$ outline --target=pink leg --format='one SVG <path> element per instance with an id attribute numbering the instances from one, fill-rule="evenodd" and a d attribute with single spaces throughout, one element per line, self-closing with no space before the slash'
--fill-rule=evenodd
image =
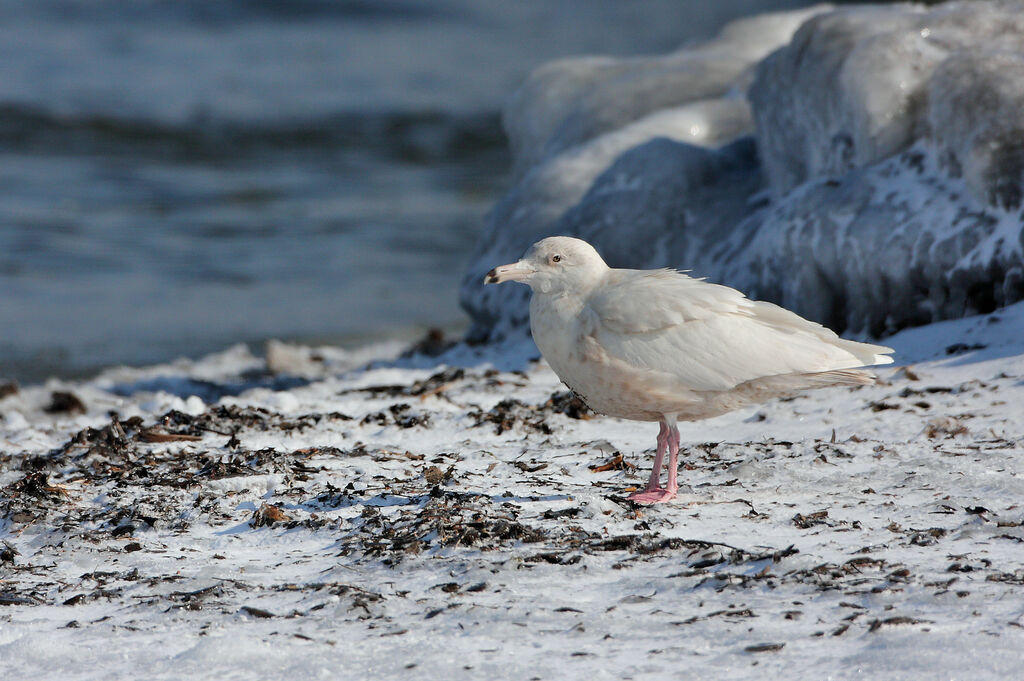
<path id="1" fill-rule="evenodd" d="M 663 422 L 659 424 L 659 432 L 657 440 L 657 452 L 651 475 L 646 490 L 654 490 L 660 488 L 660 473 L 664 456 L 666 452 L 669 433 L 667 425 Z"/>
<path id="2" fill-rule="evenodd" d="M 678 489 L 677 479 L 678 465 L 678 455 L 680 444 L 680 434 L 676 425 L 672 424 L 668 439 L 669 463 L 668 480 L 667 491 L 674 497 Z"/>
<path id="3" fill-rule="evenodd" d="M 628 498 L 632 501 L 642 504 L 649 504 L 658 503 L 673 498 L 676 494 L 676 477 L 675 464 L 679 438 L 677 431 L 675 438 L 675 449 L 672 448 L 672 431 L 674 427 L 670 428 L 666 422 L 661 421 L 657 444 L 657 451 L 651 477 L 645 489 L 631 494 Z M 670 450 L 669 489 L 660 488 L 660 472 L 666 450 Z"/>

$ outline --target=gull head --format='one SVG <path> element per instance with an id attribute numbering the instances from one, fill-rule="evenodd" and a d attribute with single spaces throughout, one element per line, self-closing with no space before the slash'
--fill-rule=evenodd
<path id="1" fill-rule="evenodd" d="M 535 243 L 518 262 L 493 268 L 484 278 L 484 284 L 495 284 L 510 281 L 518 281 L 529 285 L 535 293 L 560 294 L 570 292 L 583 293 L 599 283 L 609 268 L 594 248 L 585 241 L 570 237 L 559 236 L 546 238 Z"/>

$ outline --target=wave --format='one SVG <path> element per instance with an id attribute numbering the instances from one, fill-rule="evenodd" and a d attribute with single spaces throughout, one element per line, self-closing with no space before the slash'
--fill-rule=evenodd
<path id="1" fill-rule="evenodd" d="M 383 112 L 341 112 L 314 119 L 259 122 L 212 120 L 199 116 L 182 123 L 110 116 L 105 114 L 65 114 L 24 105 L 0 103 L 0 149 L 10 152 L 41 154 L 151 155 L 182 160 L 246 159 L 276 153 L 336 153 L 340 151 L 361 151 L 400 161 L 422 163 L 466 160 L 483 154 L 504 153 L 506 142 L 498 112 L 458 113 L 435 111 Z"/>
<path id="2" fill-rule="evenodd" d="M 23 17 L 27 12 L 36 16 L 63 21 L 114 21 L 118 22 L 173 21 L 203 25 L 214 25 L 244 21 L 276 21 L 399 22 L 434 21 L 441 19 L 459 19 L 466 12 L 439 2 L 423 3 L 410 0 L 291 0 L 284 2 L 277 0 L 178 0 L 170 3 L 159 0 L 137 0 L 127 3 L 122 0 L 37 0 L 28 6 L 21 0 L 0 0 L 0 15 Z"/>

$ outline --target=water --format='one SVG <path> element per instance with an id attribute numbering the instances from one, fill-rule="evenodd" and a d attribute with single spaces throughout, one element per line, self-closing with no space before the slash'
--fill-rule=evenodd
<path id="1" fill-rule="evenodd" d="M 503 188 L 508 163 L 498 112 L 505 97 L 532 67 L 556 56 L 585 53 L 629 54 L 659 52 L 710 34 L 735 15 L 803 3 L 779 1 L 723 0 L 710 7 L 699 0 L 518 0 L 337 0 L 179 0 L 175 2 L 103 0 L 0 0 L 0 375 L 27 380 L 84 373 L 106 364 L 154 362 L 270 337 L 353 343 L 389 336 L 412 336 L 433 325 L 456 330 L 464 321 L 456 300 L 456 285 L 484 213 Z"/>

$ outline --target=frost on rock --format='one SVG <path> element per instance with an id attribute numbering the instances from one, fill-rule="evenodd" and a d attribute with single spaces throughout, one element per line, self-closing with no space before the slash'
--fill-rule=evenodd
<path id="1" fill-rule="evenodd" d="M 730 251 L 731 258 L 714 260 L 698 268 L 760 299 L 774 300 L 804 316 L 815 319 L 836 330 L 881 336 L 900 328 L 990 311 L 1024 298 L 1024 280 L 1020 250 L 1021 223 L 1017 215 L 981 205 L 967 197 L 962 181 L 945 178 L 920 145 L 889 159 L 845 174 L 837 179 L 819 178 L 803 185 L 747 219 L 735 232 L 747 240 Z"/>
<path id="2" fill-rule="evenodd" d="M 922 138 L 933 143 L 955 164 L 976 164 L 979 175 L 985 175 L 989 166 L 1001 166 L 1001 151 L 984 150 L 981 146 L 1020 146 L 1019 106 L 1024 89 L 1021 59 L 1024 55 L 1024 7 L 1019 3 L 951 3 L 929 10 L 919 6 L 857 7 L 821 14 L 810 19 L 796 32 L 790 44 L 762 61 L 749 94 L 757 123 L 759 145 L 773 193 L 780 196 L 804 182 L 823 175 L 836 175 L 889 158 Z M 972 192 L 980 201 L 990 201 L 989 190 L 971 183 Z"/>
<path id="3" fill-rule="evenodd" d="M 744 137 L 719 149 L 709 149 L 661 138 L 653 140 L 622 155 L 594 183 L 582 201 L 567 211 L 558 224 L 559 230 L 601 245 L 612 267 L 638 266 L 651 268 L 669 265 L 663 254 L 681 254 L 681 262 L 697 263 L 705 256 L 701 252 L 703 246 L 724 245 L 722 236 L 751 212 L 748 198 L 762 183 L 755 145 L 750 137 Z M 652 204 L 662 207 L 656 214 L 647 210 Z"/>
<path id="4" fill-rule="evenodd" d="M 758 60 L 789 39 L 793 31 L 819 8 L 748 18 L 729 24 L 715 40 L 662 57 L 620 60 L 594 57 L 558 61 L 538 69 L 513 97 L 505 113 L 505 124 L 515 156 L 516 183 L 490 212 L 461 291 L 461 302 L 476 322 L 472 335 L 479 339 L 506 336 L 526 327 L 528 292 L 520 287 L 481 287 L 483 276 L 491 267 L 518 258 L 527 247 L 542 236 L 566 232 L 559 222 L 572 206 L 603 193 L 592 190 L 599 177 L 610 185 L 616 181 L 605 173 L 620 156 L 657 139 L 681 141 L 691 150 L 680 153 L 703 159 L 702 149 L 713 149 L 749 135 L 753 129 L 749 104 L 740 94 Z M 634 181 L 650 186 L 647 170 L 665 179 L 667 170 L 680 167 L 675 150 L 662 158 L 655 150 L 675 148 L 664 143 L 648 154 Z M 647 208 L 653 217 L 663 206 L 652 205 Z"/>
<path id="5" fill-rule="evenodd" d="M 538 68 L 512 98 L 505 112 L 504 121 L 518 170 L 524 171 L 541 161 L 608 131 L 615 130 L 652 112 L 693 102 L 726 96 L 759 60 L 783 43 L 803 21 L 819 9 L 775 13 L 737 20 L 727 25 L 715 39 L 662 56 L 619 59 L 600 57 L 571 58 L 554 61 Z"/>
<path id="6" fill-rule="evenodd" d="M 928 114 L 928 123 L 941 159 L 952 176 L 962 174 L 973 195 L 990 204 L 1010 209 L 1020 207 L 1024 182 L 1024 119 L 1020 116 L 1024 109 L 1024 49 L 1016 52 L 965 51 L 946 60 L 935 72 Z M 1024 27 L 1020 37 L 1024 44 Z"/>
<path id="7" fill-rule="evenodd" d="M 505 119 L 516 160 L 516 185 L 492 210 L 463 285 L 462 302 L 475 321 L 473 337 L 491 340 L 517 334 L 526 328 L 528 291 L 520 286 L 482 287 L 481 278 L 490 267 L 517 259 L 534 240 L 553 234 L 577 235 L 593 243 L 613 267 L 675 266 L 783 305 L 841 331 L 884 335 L 904 327 L 991 310 L 1024 298 L 1024 118 L 1024 4 L 1007 2 L 967 2 L 929 7 L 910 5 L 819 8 L 756 17 L 731 24 L 715 40 L 658 58 L 619 60 L 594 57 L 556 62 L 538 69 L 510 102 Z"/>
<path id="8" fill-rule="evenodd" d="M 491 211 L 471 267 L 462 286 L 462 302 L 478 322 L 491 326 L 500 322 L 509 329 L 522 326 L 527 321 L 527 290 L 521 287 L 491 287 L 481 290 L 484 274 L 494 266 L 518 258 L 529 245 L 543 236 L 560 232 L 559 219 L 585 196 L 605 169 L 623 154 L 640 148 L 652 140 L 687 140 L 689 149 L 699 149 L 698 143 L 721 143 L 743 135 L 751 124 L 745 102 L 737 100 L 715 100 L 696 103 L 655 113 L 568 150 L 532 168 Z M 652 158 L 649 170 L 667 165 L 674 167 L 672 159 Z M 647 182 L 646 173 L 638 179 Z"/>

